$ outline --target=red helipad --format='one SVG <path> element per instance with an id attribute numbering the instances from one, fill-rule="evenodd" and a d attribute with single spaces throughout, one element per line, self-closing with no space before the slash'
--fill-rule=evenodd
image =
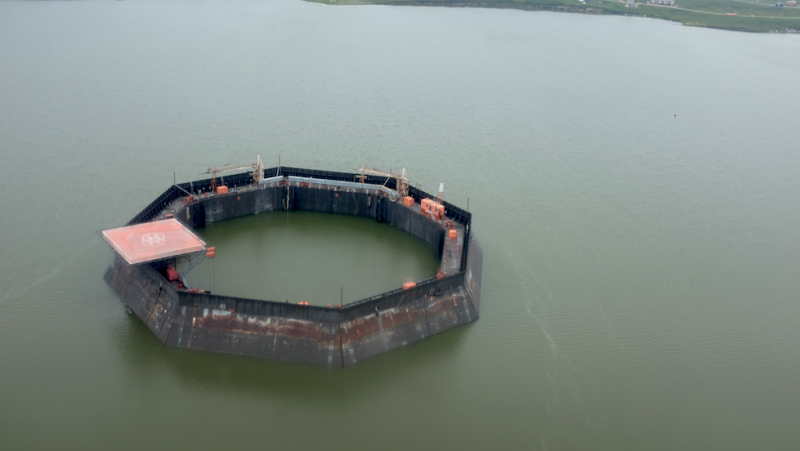
<path id="1" fill-rule="evenodd" d="M 102 232 L 104 238 L 130 265 L 158 260 L 200 251 L 206 249 L 206 243 L 203 241 L 188 228 L 175 219 L 168 219 L 107 230 Z"/>

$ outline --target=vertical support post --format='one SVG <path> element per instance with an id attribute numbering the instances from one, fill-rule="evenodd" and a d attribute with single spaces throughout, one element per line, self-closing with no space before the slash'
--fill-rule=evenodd
<path id="1" fill-rule="evenodd" d="M 467 213 L 468 217 L 465 226 L 465 231 L 462 244 L 462 256 L 460 268 L 460 271 L 466 271 L 469 243 L 471 224 L 471 214 Z"/>

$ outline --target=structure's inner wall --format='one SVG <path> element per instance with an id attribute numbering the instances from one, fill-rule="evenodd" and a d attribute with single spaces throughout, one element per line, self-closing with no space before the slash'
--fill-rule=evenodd
<path id="1" fill-rule="evenodd" d="M 201 228 L 213 223 L 259 213 L 274 211 L 312 211 L 325 213 L 351 215 L 373 218 L 381 222 L 386 222 L 422 240 L 435 250 L 437 257 L 441 257 L 445 235 L 445 230 L 443 226 L 418 214 L 410 214 L 409 209 L 401 204 L 391 202 L 388 198 L 371 194 L 304 187 L 281 186 L 283 187 L 268 187 L 238 192 L 220 196 L 202 197 L 178 214 L 177 218 L 193 228 Z"/>

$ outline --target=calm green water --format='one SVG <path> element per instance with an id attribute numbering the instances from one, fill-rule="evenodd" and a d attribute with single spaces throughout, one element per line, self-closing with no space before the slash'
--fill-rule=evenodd
<path id="1" fill-rule="evenodd" d="M 372 219 L 308 212 L 273 212 L 216 223 L 199 231 L 208 245 L 216 248 L 216 258 L 205 260 L 189 272 L 188 277 L 193 286 L 223 294 L 254 299 L 296 302 L 306 301 L 313 305 L 334 305 L 353 302 L 401 287 L 404 282 L 424 280 L 435 276 L 440 264 L 431 247 L 410 235 L 385 223 L 378 223 Z"/>
<path id="2" fill-rule="evenodd" d="M 336 7 L 280 0 L 272 2 L 0 2 L 0 449 L 178 449 L 743 450 L 797 450 L 800 446 L 800 209 L 798 99 L 800 37 L 710 31 L 643 19 L 497 10 L 381 7 Z M 165 348 L 121 303 L 101 279 L 112 255 L 97 231 L 123 224 L 173 182 L 196 179 L 209 166 L 254 159 L 256 152 L 269 162 L 347 172 L 361 165 L 408 169 L 413 182 L 432 192 L 444 181 L 447 200 L 470 207 L 485 256 L 480 321 L 343 370 L 296 365 Z M 301 239 L 286 225 L 278 228 L 295 247 L 312 240 L 321 246 L 314 279 L 298 278 L 276 289 L 291 299 L 327 291 L 340 270 L 353 297 L 364 282 L 362 262 L 373 257 L 314 220 L 298 221 L 314 238 Z M 405 268 L 423 270 L 431 262 L 405 238 L 377 229 L 364 231 L 381 250 L 424 259 Z M 397 286 L 396 272 L 382 262 L 370 270 L 376 285 Z M 285 254 L 286 267 L 303 268 L 312 253 Z M 245 244 L 220 232 L 231 248 L 250 253 Z M 269 290 L 253 277 L 246 290 Z M 219 276 L 227 247 L 220 245 Z"/>

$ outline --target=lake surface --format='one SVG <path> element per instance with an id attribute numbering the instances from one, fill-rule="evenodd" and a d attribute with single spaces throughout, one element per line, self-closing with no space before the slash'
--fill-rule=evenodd
<path id="1" fill-rule="evenodd" d="M 270 2 L 0 2 L 0 449 L 338 449 L 710 450 L 796 450 L 800 445 L 800 216 L 799 37 L 705 30 L 645 19 L 501 10 L 392 7 L 337 7 L 284 0 Z M 414 184 L 433 192 L 444 181 L 446 200 L 469 208 L 485 255 L 480 321 L 341 370 L 165 348 L 101 280 L 113 254 L 97 232 L 124 224 L 174 181 L 196 180 L 210 166 L 253 160 L 258 152 L 266 162 L 348 172 L 361 165 L 408 170 Z M 380 257 L 358 246 L 324 245 L 338 236 L 313 217 L 303 222 L 313 233 L 323 263 Z M 298 278 L 282 288 L 292 300 L 325 287 Z M 410 251 L 389 231 L 372 230 L 372 240 L 389 242 L 380 251 Z M 377 284 L 396 285 L 396 274 L 387 267 L 375 271 Z M 284 253 L 286 267 L 303 268 L 302 254 Z M 355 286 L 362 282 L 356 269 L 342 283 Z"/>

